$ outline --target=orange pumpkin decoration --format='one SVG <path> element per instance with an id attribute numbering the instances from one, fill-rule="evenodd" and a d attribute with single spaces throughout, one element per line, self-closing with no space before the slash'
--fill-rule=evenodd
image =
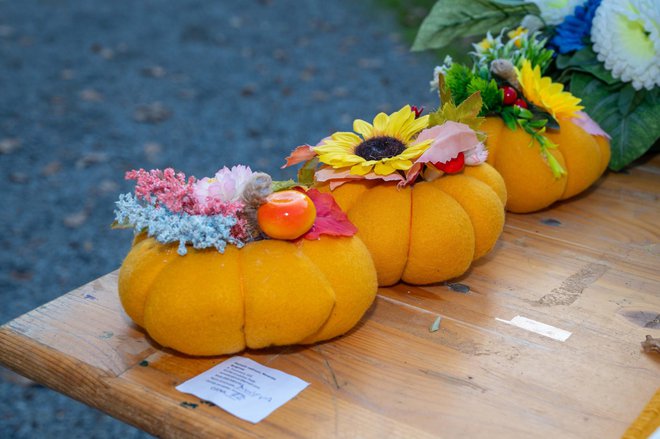
<path id="1" fill-rule="evenodd" d="M 152 238 L 139 235 L 122 265 L 119 274 L 119 295 L 126 313 L 158 343 L 190 355 L 217 355 L 238 352 L 246 348 L 262 348 L 274 345 L 309 344 L 335 337 L 348 331 L 356 324 L 374 300 L 377 289 L 376 272 L 367 248 L 357 237 L 324 237 L 314 241 L 303 239 L 296 242 L 265 240 L 248 243 L 242 249 L 229 245 L 222 254 L 214 249 L 196 250 L 189 246 L 186 256 L 177 255 L 177 244 L 162 245 Z"/>
<path id="2" fill-rule="evenodd" d="M 592 135 L 568 119 L 559 119 L 560 131 L 547 130 L 546 136 L 559 147 L 555 149 L 548 149 L 566 171 L 562 176 L 555 177 L 535 142 L 532 146 L 532 137 L 521 129 L 511 130 L 505 126 L 500 117 L 487 117 L 480 129 L 487 134 L 486 144 L 489 151 L 487 162 L 500 173 L 505 182 L 508 196 L 506 209 L 512 212 L 523 213 L 536 211 L 544 208 L 559 200 L 563 200 L 577 195 L 593 184 L 606 169 L 610 158 L 609 142 L 605 137 Z"/>
<path id="3" fill-rule="evenodd" d="M 373 257 L 380 286 L 392 285 L 400 280 L 413 284 L 426 284 L 444 281 L 461 275 L 467 271 L 473 261 L 483 256 L 491 250 L 502 232 L 504 221 L 504 206 L 507 197 L 504 182 L 498 173 L 488 163 L 477 166 L 466 166 L 461 174 L 445 175 L 434 181 L 422 182 L 399 189 L 396 183 L 364 180 L 346 183 L 333 190 L 332 195 L 358 229 L 357 236 L 363 241 Z M 319 190 L 330 191 L 329 185 L 321 185 Z"/>

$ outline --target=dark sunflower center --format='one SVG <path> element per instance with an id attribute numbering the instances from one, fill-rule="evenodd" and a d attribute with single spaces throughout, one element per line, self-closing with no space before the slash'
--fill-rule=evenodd
<path id="1" fill-rule="evenodd" d="M 406 148 L 405 144 L 396 138 L 386 136 L 376 137 L 365 140 L 355 148 L 355 154 L 367 160 L 379 160 L 384 158 L 388 158 L 396 156 L 402 153 Z"/>

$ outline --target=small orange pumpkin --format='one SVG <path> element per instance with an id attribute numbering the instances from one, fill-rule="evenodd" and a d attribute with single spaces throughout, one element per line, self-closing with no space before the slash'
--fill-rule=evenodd
<path id="1" fill-rule="evenodd" d="M 158 343 L 190 355 L 217 355 L 238 352 L 246 348 L 262 348 L 274 345 L 309 344 L 335 337 L 348 331 L 357 323 L 374 300 L 377 289 L 376 272 L 367 248 L 358 237 L 324 237 L 314 241 L 303 239 L 296 242 L 265 240 L 248 243 L 242 249 L 229 245 L 223 254 L 214 249 L 195 250 L 189 246 L 186 256 L 177 255 L 177 244 L 164 245 L 144 235 L 139 235 L 120 268 L 119 277 L 119 295 L 126 313 Z"/>
<path id="2" fill-rule="evenodd" d="M 556 178 L 541 154 L 537 144 L 533 142 L 532 137 L 521 129 L 511 130 L 505 126 L 500 117 L 487 117 L 480 129 L 488 134 L 486 144 L 489 151 L 487 162 L 501 174 L 506 186 L 508 196 L 506 209 L 512 212 L 525 213 L 540 210 L 559 200 L 563 200 L 575 196 L 589 187 L 600 177 L 607 167 L 610 157 L 609 141 L 605 137 L 592 135 L 568 119 L 559 119 L 560 131 L 547 130 L 546 136 L 559 147 L 548 150 L 566 170 L 566 174 Z"/>
<path id="3" fill-rule="evenodd" d="M 444 281 L 461 275 L 467 271 L 473 261 L 487 254 L 493 247 L 502 231 L 504 222 L 504 206 L 507 197 L 504 182 L 498 173 L 488 163 L 476 166 L 466 166 L 461 174 L 447 174 L 432 182 L 422 182 L 402 188 L 391 182 L 377 182 L 364 180 L 344 184 L 333 190 L 332 195 L 358 229 L 357 236 L 365 243 L 373 258 L 378 275 L 379 286 L 392 285 L 400 280 L 413 284 L 426 284 Z M 328 184 L 318 188 L 323 191 L 330 191 Z"/>

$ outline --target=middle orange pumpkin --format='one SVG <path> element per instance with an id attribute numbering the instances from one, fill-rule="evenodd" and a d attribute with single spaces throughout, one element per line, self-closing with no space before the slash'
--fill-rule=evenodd
<path id="1" fill-rule="evenodd" d="M 357 234 L 370 251 L 376 267 L 379 286 L 392 285 L 401 280 L 413 284 L 427 284 L 441 282 L 461 275 L 468 270 L 472 262 L 488 253 L 494 246 L 503 229 L 506 198 L 506 189 L 502 177 L 489 165 L 484 163 L 478 166 L 467 166 L 461 174 L 445 175 L 434 181 L 422 182 L 399 189 L 395 182 L 370 181 L 348 182 L 331 191 L 338 203 L 358 229 Z M 330 192 L 328 184 L 321 184 L 318 190 Z"/>

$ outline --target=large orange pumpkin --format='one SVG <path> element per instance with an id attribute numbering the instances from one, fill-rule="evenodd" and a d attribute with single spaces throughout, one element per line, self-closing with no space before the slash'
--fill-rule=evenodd
<path id="1" fill-rule="evenodd" d="M 508 196 L 506 207 L 509 211 L 523 213 L 536 211 L 544 208 L 559 200 L 570 198 L 585 190 L 595 182 L 606 169 L 610 158 L 609 142 L 605 137 L 591 135 L 568 119 L 559 120 L 560 130 L 553 132 L 549 130 L 546 136 L 559 147 L 548 150 L 566 170 L 566 174 L 556 179 L 541 153 L 537 143 L 532 144 L 532 137 L 521 129 L 511 130 L 505 126 L 500 117 L 488 117 L 479 129 L 487 133 L 486 145 L 489 151 L 487 162 L 501 174 L 505 182 Z"/>
<path id="2" fill-rule="evenodd" d="M 312 241 L 303 239 L 296 242 L 265 240 L 250 243 L 241 248 L 229 245 L 223 255 L 214 249 L 197 250 L 190 248 L 185 256 L 177 255 L 177 244 L 164 245 L 151 238 L 141 236 L 136 241 L 122 264 L 119 274 L 119 295 L 126 313 L 158 343 L 190 355 L 216 355 L 233 353 L 248 348 L 263 348 L 273 345 L 308 344 L 332 338 L 347 332 L 356 324 L 374 300 L 377 289 L 376 273 L 368 250 L 358 237 L 325 237 Z"/>
<path id="3" fill-rule="evenodd" d="M 400 280 L 413 284 L 426 284 L 440 282 L 459 276 L 467 271 L 473 261 L 483 256 L 491 250 L 502 232 L 504 221 L 504 206 L 507 197 L 504 182 L 498 173 L 487 163 L 477 166 L 466 166 L 461 174 L 445 175 L 432 182 L 422 182 L 403 188 L 398 188 L 396 183 L 365 181 L 346 183 L 332 191 L 334 198 L 358 229 L 357 235 L 365 244 L 371 253 L 378 273 L 378 282 L 380 286 L 392 285 Z M 319 190 L 330 191 L 328 185 L 321 185 Z"/>

